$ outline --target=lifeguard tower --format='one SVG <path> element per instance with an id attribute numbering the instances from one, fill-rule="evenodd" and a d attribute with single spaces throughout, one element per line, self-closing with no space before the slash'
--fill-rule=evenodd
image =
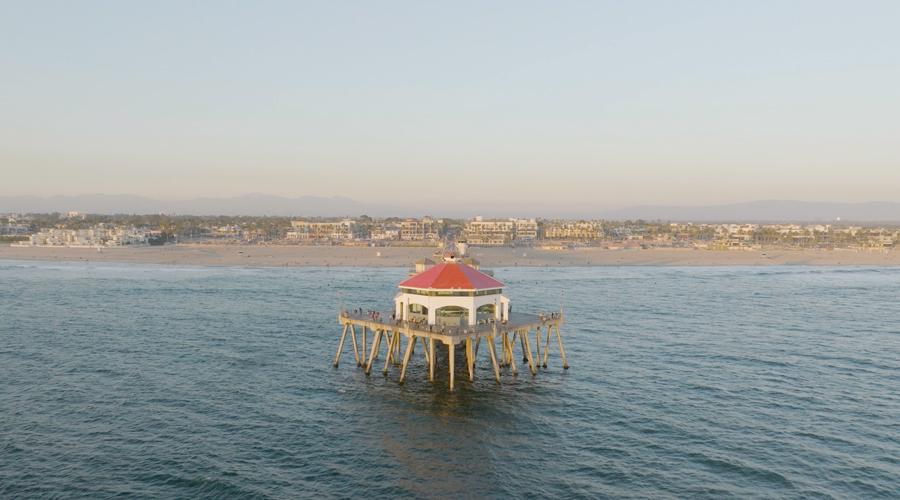
<path id="1" fill-rule="evenodd" d="M 555 330 L 558 345 L 564 368 L 568 368 L 565 358 L 558 326 L 563 323 L 562 313 L 538 314 L 510 313 L 510 300 L 502 294 L 504 284 L 463 261 L 455 253 L 447 253 L 440 263 L 430 266 L 417 264 L 418 273 L 398 284 L 400 292 L 394 297 L 394 317 L 382 318 L 367 314 L 342 311 L 338 320 L 344 327 L 334 364 L 337 367 L 347 332 L 351 334 L 357 365 L 364 366 L 368 375 L 374 360 L 378 357 L 382 338 L 387 341 L 387 350 L 383 372 L 386 376 L 390 364 L 402 366 L 399 381 L 403 381 L 409 360 L 414 350 L 417 339 L 421 341 L 429 371 L 429 380 L 434 380 L 435 340 L 448 346 L 450 389 L 454 388 L 454 367 L 456 346 L 464 344 L 469 380 L 474 378 L 474 364 L 482 338 L 486 341 L 496 380 L 500 382 L 500 367 L 511 367 L 513 375 L 517 375 L 513 353 L 517 336 L 532 373 L 536 374 L 535 366 L 541 364 L 541 328 L 546 328 L 542 366 L 546 368 L 551 331 Z M 374 331 L 371 349 L 366 358 L 366 329 Z M 407 339 L 402 362 L 398 363 L 402 336 Z M 535 331 L 535 357 L 528 338 L 531 330 Z M 501 342 L 501 356 L 498 362 L 495 347 L 495 339 Z M 361 327 L 361 343 L 357 342 L 355 326 Z"/>

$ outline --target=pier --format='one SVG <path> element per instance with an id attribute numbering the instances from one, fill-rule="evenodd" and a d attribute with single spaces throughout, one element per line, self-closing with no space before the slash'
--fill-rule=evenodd
<path id="1" fill-rule="evenodd" d="M 515 363 L 517 341 L 520 355 L 534 376 L 538 367 L 546 367 L 553 336 L 564 368 L 568 369 L 559 329 L 564 322 L 563 313 L 531 314 L 510 312 L 509 299 L 501 294 L 504 284 L 462 262 L 452 253 L 444 257 L 444 262 L 422 272 L 399 284 L 401 291 L 394 299 L 396 312 L 390 317 L 384 318 L 362 311 L 342 311 L 338 318 L 343 330 L 333 365 L 337 367 L 349 332 L 357 367 L 364 367 L 368 376 L 375 362 L 382 354 L 381 344 L 385 345 L 382 373 L 387 376 L 389 368 L 400 366 L 399 382 L 403 382 L 409 362 L 417 343 L 421 343 L 429 374 L 429 380 L 434 381 L 436 341 L 448 348 L 450 390 L 454 389 L 456 347 L 463 347 L 469 380 L 474 380 L 474 367 L 482 342 L 486 345 L 497 383 L 501 382 L 500 367 L 510 367 L 514 376 L 519 374 Z M 372 336 L 371 343 L 366 342 L 369 332 Z"/>

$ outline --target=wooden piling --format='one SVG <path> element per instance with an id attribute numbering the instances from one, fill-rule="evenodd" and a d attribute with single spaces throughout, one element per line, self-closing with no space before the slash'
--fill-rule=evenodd
<path id="1" fill-rule="evenodd" d="M 362 340 L 360 348 L 360 356 L 362 360 L 362 364 L 366 364 L 366 355 L 367 333 L 367 328 L 364 324 L 362 327 L 362 334 L 361 336 Z"/>
<path id="2" fill-rule="evenodd" d="M 361 366 L 357 340 L 356 339 L 355 331 L 352 324 L 350 326 L 350 332 L 352 340 L 355 357 L 357 366 Z"/>
<path id="3" fill-rule="evenodd" d="M 365 374 L 369 376 L 370 371 L 373 361 L 376 357 L 380 346 L 381 340 L 382 335 L 380 335 L 381 331 L 377 331 L 373 339 L 371 351 L 366 366 Z"/>
<path id="4" fill-rule="evenodd" d="M 426 346 L 425 337 L 423 336 L 424 337 L 420 337 L 423 348 L 425 359 L 427 364 L 430 364 L 430 357 L 428 347 Z"/>
<path id="5" fill-rule="evenodd" d="M 455 360 L 455 345 L 451 344 L 448 344 L 449 356 L 449 384 L 451 393 L 454 389 L 454 376 L 455 368 L 454 364 Z"/>
<path id="6" fill-rule="evenodd" d="M 337 367 L 339 362 L 339 360 L 343 345 L 349 325 L 350 324 L 345 324 L 339 345 L 337 351 L 336 358 L 335 356 L 334 366 Z"/>
<path id="7" fill-rule="evenodd" d="M 537 374 L 536 373 L 528 340 L 527 336 L 524 331 L 521 336 L 524 340 L 524 345 L 528 363 L 530 368 L 533 375 Z"/>
<path id="8" fill-rule="evenodd" d="M 514 340 L 511 340 L 507 335 L 506 340 L 507 345 L 505 347 L 509 354 L 508 361 L 509 361 L 508 365 L 511 366 L 514 376 L 517 376 L 517 369 L 515 364 L 512 349 L 513 351 L 513 346 Z"/>
<path id="9" fill-rule="evenodd" d="M 434 376 L 435 354 L 435 340 L 432 336 L 429 340 L 429 354 L 430 360 L 428 368 L 429 368 L 429 381 L 432 382 L 434 381 Z"/>
<path id="10" fill-rule="evenodd" d="M 474 353 L 471 339 L 466 339 L 465 350 L 466 348 L 466 359 L 469 377 L 469 382 L 473 381 L 473 369 Z"/>
<path id="11" fill-rule="evenodd" d="M 387 376 L 387 369 L 392 357 L 390 354 L 393 352 L 393 344 L 397 336 L 393 335 L 389 337 L 390 340 L 387 347 L 389 353 L 385 358 L 385 362 L 383 370 L 383 375 Z"/>
<path id="12" fill-rule="evenodd" d="M 564 352 L 559 331 L 558 326 L 555 327 L 556 332 L 556 336 L 557 338 L 564 369 L 568 369 L 568 367 L 564 353 Z"/>
<path id="13" fill-rule="evenodd" d="M 399 382 L 403 382 L 409 360 L 410 357 L 414 349 L 416 338 L 417 337 L 413 336 L 408 341 L 403 360 Z"/>
<path id="14" fill-rule="evenodd" d="M 544 349 L 543 363 L 542 365 L 545 369 L 547 366 L 547 357 L 549 349 L 550 337 L 552 328 L 548 327 L 547 330 L 547 334 Z"/>
<path id="15" fill-rule="evenodd" d="M 501 382 L 500 377 L 500 373 L 495 351 L 494 343 L 492 337 L 486 337 L 489 349 L 489 352 L 492 363 L 494 369 L 496 381 L 499 383 Z"/>

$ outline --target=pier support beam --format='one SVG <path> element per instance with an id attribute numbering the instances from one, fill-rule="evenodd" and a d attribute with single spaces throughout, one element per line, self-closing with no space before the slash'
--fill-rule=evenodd
<path id="1" fill-rule="evenodd" d="M 529 344 L 526 332 L 523 331 L 521 337 L 524 341 L 524 345 L 528 363 L 532 373 L 534 375 L 536 374 L 535 367 L 533 362 L 532 355 Z"/>
<path id="2" fill-rule="evenodd" d="M 454 381 L 455 365 L 454 367 L 455 359 L 455 345 L 451 344 L 448 344 L 449 358 L 449 384 L 451 393 L 454 389 Z"/>
<path id="3" fill-rule="evenodd" d="M 568 369 L 568 366 L 565 357 L 560 335 L 558 328 L 558 326 L 555 326 L 556 334 L 560 351 L 561 356 L 563 361 L 563 365 L 564 369 Z"/>
<path id="4" fill-rule="evenodd" d="M 425 337 L 420 337 L 423 348 L 426 363 L 430 365 L 431 361 L 428 348 L 425 341 Z"/>
<path id="5" fill-rule="evenodd" d="M 536 345 L 535 356 L 537 360 L 536 365 L 540 366 L 541 350 L 541 345 L 540 341 L 541 331 L 541 327 L 536 327 Z M 550 327 L 548 325 L 548 332 Z"/>
<path id="6" fill-rule="evenodd" d="M 387 371 L 388 365 L 391 361 L 392 357 L 391 353 L 393 352 L 394 347 L 394 343 L 397 337 L 396 335 L 391 335 L 389 338 L 390 340 L 387 347 L 388 349 L 388 355 L 386 355 L 385 362 L 383 370 L 383 375 L 387 376 Z"/>
<path id="7" fill-rule="evenodd" d="M 361 341 L 360 352 L 360 356 L 362 360 L 362 364 L 365 365 L 366 363 L 366 356 L 367 334 L 367 328 L 364 324 L 362 327 Z"/>
<path id="8" fill-rule="evenodd" d="M 514 376 L 517 376 L 517 371 L 512 352 L 514 343 L 514 336 L 512 340 L 508 335 L 505 340 L 506 340 L 506 344 L 504 348 L 508 353 L 508 361 L 507 365 L 511 366 Z"/>
<path id="9" fill-rule="evenodd" d="M 495 351 L 494 343 L 492 337 L 486 337 L 489 349 L 489 352 L 492 363 L 494 369 L 495 377 L 498 383 L 500 383 L 500 373 Z"/>
<path id="10" fill-rule="evenodd" d="M 466 348 L 466 357 L 469 379 L 470 382 L 473 381 L 474 374 L 473 372 L 474 352 L 472 343 L 472 339 L 466 339 L 465 350 Z"/>
<path id="11" fill-rule="evenodd" d="M 340 356 L 342 349 L 343 344 L 345 339 L 349 324 L 345 324 L 339 345 L 337 351 L 336 358 L 335 356 L 334 366 L 337 367 L 338 365 Z"/>
<path id="12" fill-rule="evenodd" d="M 547 334 L 544 349 L 543 363 L 542 365 L 545 369 L 547 366 L 547 357 L 549 349 L 550 337 L 552 328 L 548 326 L 547 330 Z"/>
<path id="13" fill-rule="evenodd" d="M 356 361 L 357 366 L 361 366 L 357 340 L 356 339 L 355 331 L 352 324 L 350 324 L 350 330 Z"/>
<path id="14" fill-rule="evenodd" d="M 434 381 L 434 376 L 435 354 L 435 340 L 433 337 L 429 339 L 429 349 L 428 351 L 430 359 L 428 369 L 429 367 L 429 381 L 432 382 Z"/>
<path id="15" fill-rule="evenodd" d="M 399 355 L 399 351 L 400 335 L 399 331 L 393 331 L 391 334 L 391 340 L 389 344 L 390 347 L 388 353 L 387 359 L 394 365 L 399 364 L 397 358 Z"/>
<path id="16" fill-rule="evenodd" d="M 520 333 L 520 344 L 522 348 L 523 354 L 523 362 L 527 362 L 528 360 L 528 356 L 526 356 L 527 337 L 526 332 L 522 331 L 523 332 L 517 332 L 515 333 Z"/>
<path id="17" fill-rule="evenodd" d="M 371 351 L 366 367 L 365 374 L 369 375 L 370 371 L 373 361 L 377 356 L 380 346 L 383 331 L 377 331 L 373 339 Z"/>
<path id="18" fill-rule="evenodd" d="M 412 336 L 408 341 L 403 360 L 399 382 L 403 382 L 409 360 L 412 353 L 414 349 L 416 341 L 416 337 Z"/>

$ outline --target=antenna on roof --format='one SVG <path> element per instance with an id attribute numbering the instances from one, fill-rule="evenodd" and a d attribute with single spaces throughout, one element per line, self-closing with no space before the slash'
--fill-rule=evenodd
<path id="1" fill-rule="evenodd" d="M 343 310 L 342 305 L 342 289 L 339 289 L 339 315 L 342 314 Z"/>
<path id="2" fill-rule="evenodd" d="M 561 292 L 560 301 L 560 315 L 561 317 L 563 313 L 564 297 L 564 292 Z"/>

